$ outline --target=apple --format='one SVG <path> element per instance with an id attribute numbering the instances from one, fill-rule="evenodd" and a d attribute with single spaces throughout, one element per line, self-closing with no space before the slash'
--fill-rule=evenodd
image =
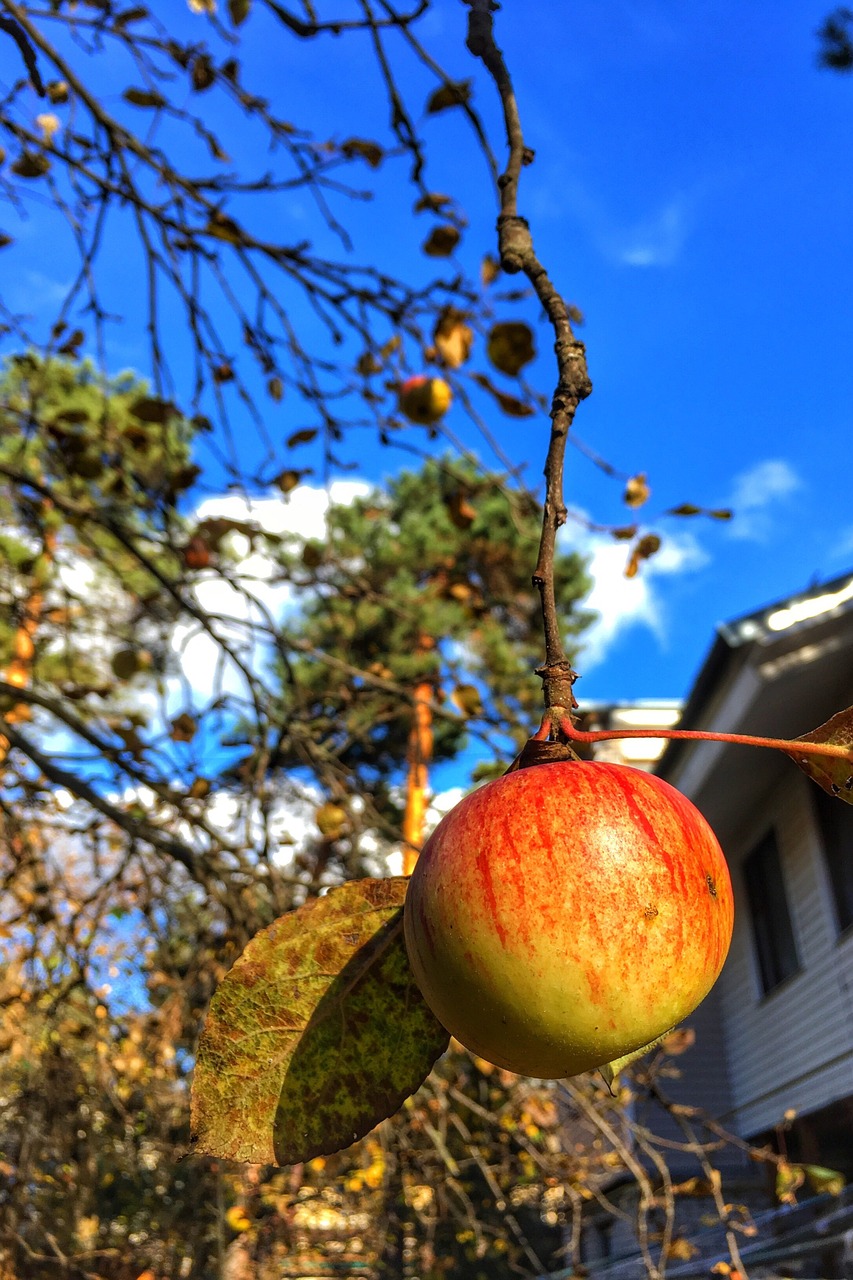
<path id="1" fill-rule="evenodd" d="M 667 782 L 636 769 L 611 763 L 564 761 L 521 768 L 472 792 L 443 818 L 425 845 L 412 876 L 405 903 L 404 928 L 407 951 L 417 983 L 438 1021 L 473 1053 L 515 1073 L 544 1078 L 562 1078 L 618 1060 L 667 1033 L 702 1001 L 719 975 L 729 948 L 733 924 L 733 895 L 726 862 L 712 830 L 697 809 Z"/>
<path id="2" fill-rule="evenodd" d="M 447 411 L 452 400 L 452 390 L 444 379 L 420 375 L 416 375 L 403 382 L 398 391 L 398 401 L 401 412 L 411 421 L 420 425 L 432 425 L 439 421 Z"/>

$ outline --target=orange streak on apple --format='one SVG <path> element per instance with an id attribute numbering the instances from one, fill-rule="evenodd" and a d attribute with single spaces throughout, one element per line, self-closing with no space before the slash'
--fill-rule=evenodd
<path id="1" fill-rule="evenodd" d="M 405 938 L 415 977 L 430 1007 L 445 1027 L 474 1053 L 516 1073 L 559 1079 L 610 1062 L 653 1041 L 688 1015 L 708 993 L 726 960 L 733 924 L 733 897 L 727 865 L 715 836 L 697 808 L 666 782 L 625 765 L 567 761 L 518 770 L 473 792 L 445 816 L 424 847 L 410 884 L 405 911 Z"/>

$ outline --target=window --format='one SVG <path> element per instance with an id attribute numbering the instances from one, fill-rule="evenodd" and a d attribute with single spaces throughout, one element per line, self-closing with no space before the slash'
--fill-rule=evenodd
<path id="1" fill-rule="evenodd" d="M 824 790 L 812 787 L 813 801 L 833 894 L 839 929 L 843 930 L 853 925 L 853 806 L 827 794 Z"/>
<path id="2" fill-rule="evenodd" d="M 743 870 L 752 924 L 762 990 L 767 994 L 799 970 L 799 963 L 782 873 L 779 851 L 775 834 L 771 829 L 744 861 Z"/>

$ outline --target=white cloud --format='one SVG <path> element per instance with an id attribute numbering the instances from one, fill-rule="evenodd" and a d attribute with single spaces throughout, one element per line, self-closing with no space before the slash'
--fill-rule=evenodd
<path id="1" fill-rule="evenodd" d="M 772 518 L 770 507 L 783 502 L 802 487 L 802 482 L 790 464 L 783 459 L 769 459 L 758 463 L 735 477 L 730 497 L 726 504 L 734 511 L 734 518 L 727 526 L 727 532 L 733 539 L 760 542 L 766 541 L 772 532 Z"/>
<path id="2" fill-rule="evenodd" d="M 639 267 L 670 266 L 677 260 L 686 242 L 689 226 L 687 201 L 681 196 L 677 196 L 631 226 L 601 228 L 600 237 L 609 254 L 625 265 Z"/>
<path id="3" fill-rule="evenodd" d="M 693 226 L 697 206 L 704 194 L 705 186 L 699 183 L 694 190 L 677 190 L 632 213 L 621 206 L 615 208 L 584 182 L 568 174 L 560 167 L 541 179 L 534 192 L 535 210 L 539 220 L 564 220 L 567 210 L 575 216 L 605 259 L 622 265 L 641 268 L 669 266 L 676 262 L 683 250 Z"/>
<path id="4" fill-rule="evenodd" d="M 625 569 L 629 553 L 628 544 L 599 533 L 584 533 L 578 536 L 575 525 L 569 525 L 572 549 L 588 559 L 588 572 L 594 585 L 583 605 L 598 613 L 598 618 L 583 634 L 583 667 L 588 671 L 605 659 L 616 642 L 631 628 L 640 627 L 652 632 L 663 647 L 666 639 L 666 608 L 662 593 L 663 580 L 700 569 L 710 559 L 691 533 L 666 534 L 659 552 L 641 565 L 639 573 L 632 579 L 625 578 Z"/>
<path id="5" fill-rule="evenodd" d="M 218 619 L 217 628 L 249 668 L 256 672 L 265 655 L 265 646 L 259 643 L 255 628 L 264 626 L 268 619 L 278 622 L 293 596 L 289 583 L 277 580 L 275 563 L 259 549 L 250 553 L 249 540 L 242 534 L 231 534 L 233 548 L 242 556 L 237 577 L 233 585 L 217 572 L 200 576 L 193 593 L 204 612 Z M 279 496 L 248 499 L 239 495 L 223 495 L 205 500 L 194 513 L 197 520 L 225 518 L 251 523 L 274 535 L 293 534 L 303 538 L 324 538 L 329 504 L 347 504 L 369 492 L 370 486 L 362 480 L 334 481 L 328 490 L 306 485 L 299 486 L 285 499 Z M 246 693 L 245 680 L 237 665 L 224 655 L 221 648 L 197 623 L 189 622 L 176 628 L 172 641 L 185 678 L 196 697 L 209 698 L 216 692 Z M 183 702 L 182 690 L 175 688 L 175 706 Z"/>

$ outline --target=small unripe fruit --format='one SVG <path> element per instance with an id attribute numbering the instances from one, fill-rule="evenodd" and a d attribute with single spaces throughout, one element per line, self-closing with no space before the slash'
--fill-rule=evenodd
<path id="1" fill-rule="evenodd" d="M 428 377 L 424 375 L 416 375 L 406 380 L 399 388 L 398 401 L 400 410 L 410 421 L 419 425 L 433 425 L 445 415 L 452 400 L 452 391 L 445 379 Z"/>
<path id="2" fill-rule="evenodd" d="M 689 1014 L 707 994 L 724 964 L 733 927 L 733 899 L 727 865 L 715 836 L 697 808 L 666 782 L 628 766 L 583 762 L 561 762 L 520 769 L 474 791 L 444 817 L 424 847 L 409 885 L 404 920 L 407 950 L 417 983 L 435 1015 L 469 1050 L 501 1067 L 533 1077 L 562 1078 L 615 1061 L 661 1036 Z"/>

